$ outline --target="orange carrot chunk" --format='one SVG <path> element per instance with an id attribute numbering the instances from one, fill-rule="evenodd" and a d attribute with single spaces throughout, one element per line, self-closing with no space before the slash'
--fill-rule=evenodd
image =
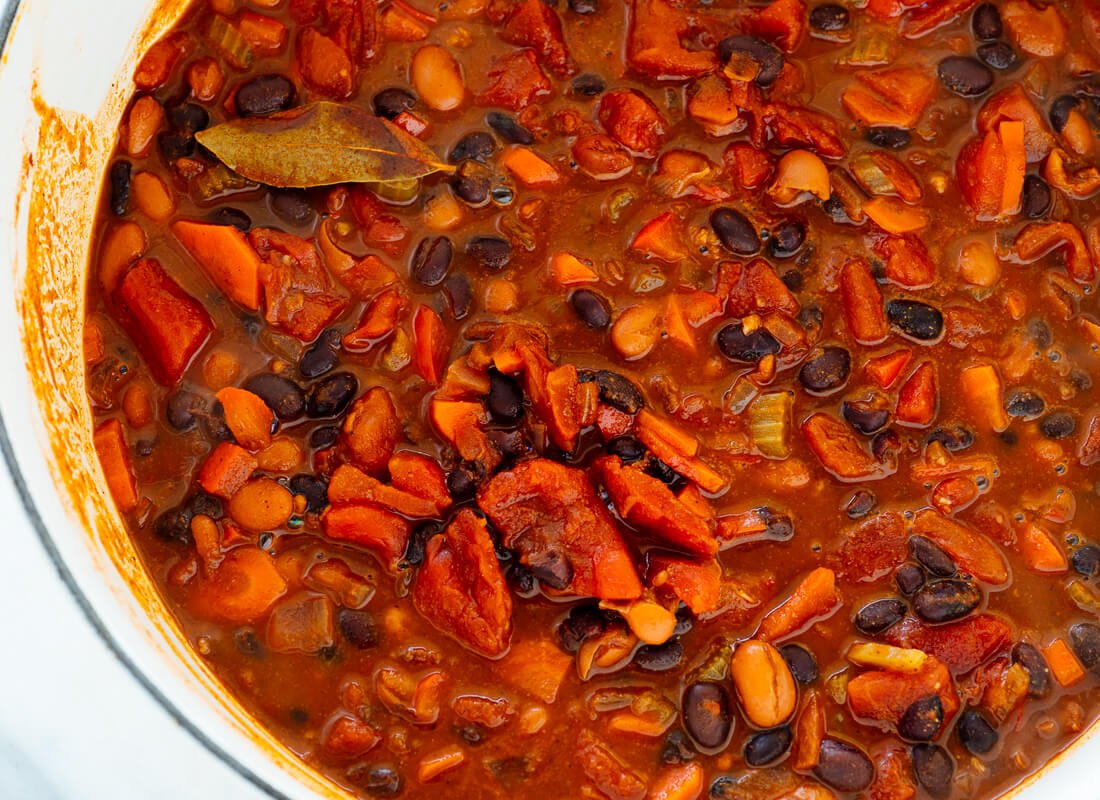
<path id="1" fill-rule="evenodd" d="M 830 568 L 820 567 L 810 572 L 796 587 L 788 599 L 766 616 L 761 623 L 757 638 L 771 642 L 777 641 L 800 631 L 813 621 L 820 619 L 830 614 L 839 607 L 840 601 L 836 588 L 835 573 Z"/>
<path id="2" fill-rule="evenodd" d="M 234 226 L 181 220 L 171 224 L 173 234 L 195 259 L 214 283 L 235 302 L 252 311 L 258 310 L 261 302 L 260 259 L 244 234 Z"/>
<path id="3" fill-rule="evenodd" d="M 135 509 L 139 502 L 136 483 L 133 473 L 130 453 L 126 444 L 121 424 L 117 419 L 110 419 L 97 428 L 93 437 L 93 442 L 102 467 L 108 488 L 119 510 L 125 513 Z"/>
<path id="4" fill-rule="evenodd" d="M 240 490 L 258 467 L 257 459 L 249 451 L 234 443 L 222 442 L 208 456 L 198 474 L 198 482 L 208 493 L 227 500 Z"/>

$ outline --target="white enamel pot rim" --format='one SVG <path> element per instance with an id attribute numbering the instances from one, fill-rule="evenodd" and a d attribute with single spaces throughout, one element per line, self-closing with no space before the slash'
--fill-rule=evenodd
<path id="1" fill-rule="evenodd" d="M 5 41 L 0 72 L 0 223 L 0 252 L 11 268 L 0 271 L 0 441 L 0 449 L 24 505 L 28 524 L 19 531 L 33 529 L 88 620 L 137 682 L 209 751 L 274 798 L 344 798 L 348 795 L 303 766 L 258 726 L 220 687 L 182 638 L 155 596 L 104 493 L 102 475 L 90 449 L 79 345 L 79 324 L 83 314 L 80 283 L 87 257 L 86 235 L 95 207 L 95 193 L 129 85 L 136 49 L 170 24 L 181 4 L 172 0 L 0 0 L 0 40 Z M 1015 795 L 1017 800 L 1100 797 L 1094 772 L 1100 749 L 1094 729 Z M 60 124 L 44 125 L 44 108 L 66 113 Z M 45 196 L 52 205 L 35 204 Z"/>

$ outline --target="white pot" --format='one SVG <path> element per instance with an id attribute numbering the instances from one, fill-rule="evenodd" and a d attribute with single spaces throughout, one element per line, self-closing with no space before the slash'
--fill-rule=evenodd
<path id="1" fill-rule="evenodd" d="M 0 446 L 21 495 L 30 521 L 95 627 L 143 686 L 210 751 L 276 798 L 346 798 L 350 796 L 306 767 L 262 729 L 221 686 L 184 640 L 142 567 L 105 489 L 100 467 L 91 447 L 91 420 L 85 397 L 81 338 L 87 246 L 104 168 L 131 85 L 135 55 L 170 27 L 186 4 L 176 0 L 0 0 L 0 39 L 9 28 L 0 73 L 0 211 L 0 258 L 12 268 L 0 271 Z M 1014 796 L 1018 800 L 1097 797 L 1094 763 L 1100 760 L 1100 738 L 1087 736 Z"/>

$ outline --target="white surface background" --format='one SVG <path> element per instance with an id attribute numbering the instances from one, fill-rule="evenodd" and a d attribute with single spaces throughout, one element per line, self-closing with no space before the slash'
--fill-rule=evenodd
<path id="1" fill-rule="evenodd" d="M 0 518 L 3 524 L 3 573 L 0 584 L 0 800 L 189 800 L 223 798 L 258 800 L 267 797 L 208 752 L 152 699 L 104 644 L 76 604 L 27 519 L 5 466 L 0 462 Z"/>

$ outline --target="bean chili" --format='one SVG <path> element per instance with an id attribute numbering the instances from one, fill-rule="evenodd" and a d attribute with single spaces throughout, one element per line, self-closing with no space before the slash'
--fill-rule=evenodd
<path id="1" fill-rule="evenodd" d="M 837 4 L 500 0 L 197 0 L 177 26 L 143 56 L 104 186 L 87 289 L 87 388 L 105 480 L 144 560 L 193 645 L 246 707 L 307 762 L 358 796 L 693 798 L 993 798 L 1040 768 L 1100 715 L 1099 416 L 1092 376 L 1100 348 L 1097 136 L 1100 11 L 1086 0 Z"/>

